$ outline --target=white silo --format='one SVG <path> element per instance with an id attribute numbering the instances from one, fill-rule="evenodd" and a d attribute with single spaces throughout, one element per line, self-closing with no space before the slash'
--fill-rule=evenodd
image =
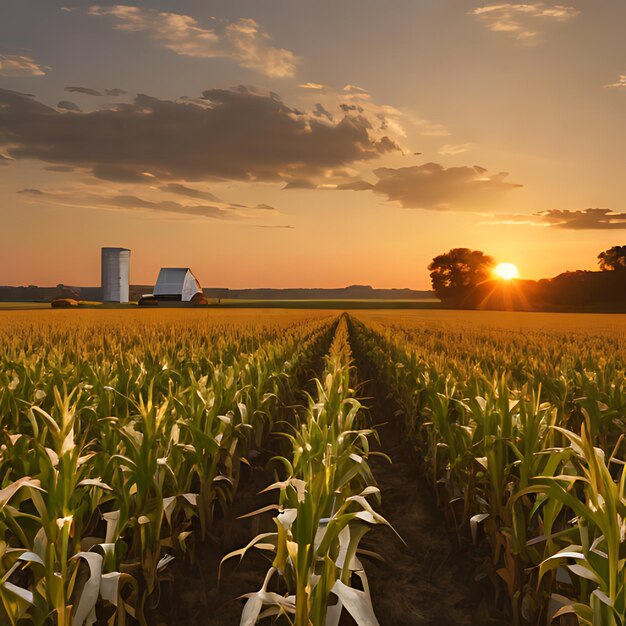
<path id="1" fill-rule="evenodd" d="M 101 259 L 101 276 L 102 298 L 103 302 L 116 302 L 125 303 L 129 301 L 129 280 L 130 258 L 130 249 L 109 247 L 103 247 Z"/>

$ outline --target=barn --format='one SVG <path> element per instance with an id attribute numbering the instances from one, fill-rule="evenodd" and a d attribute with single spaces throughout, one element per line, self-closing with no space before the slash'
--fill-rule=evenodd
<path id="1" fill-rule="evenodd" d="M 171 301 L 194 302 L 203 297 L 202 287 L 190 268 L 161 268 L 157 280 L 153 293 L 154 298 L 159 301 Z"/>

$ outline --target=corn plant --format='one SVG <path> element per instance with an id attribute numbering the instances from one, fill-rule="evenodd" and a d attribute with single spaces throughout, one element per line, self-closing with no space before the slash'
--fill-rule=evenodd
<path id="1" fill-rule="evenodd" d="M 351 358 L 346 321 L 344 316 L 339 324 L 326 361 L 326 369 L 321 380 L 316 380 L 316 395 L 308 397 L 308 406 L 302 419 L 298 421 L 291 432 L 281 433 L 291 443 L 291 454 L 277 459 L 282 465 L 286 478 L 269 486 L 266 490 L 279 490 L 278 515 L 273 519 L 277 532 L 260 534 L 245 548 L 227 555 L 224 560 L 237 556 L 242 557 L 247 550 L 256 546 L 273 551 L 274 559 L 261 590 L 249 595 L 242 614 L 241 625 L 250 625 L 267 616 L 278 616 L 298 626 L 313 624 L 337 625 L 345 608 L 360 625 L 377 624 L 363 567 L 357 556 L 358 543 L 373 525 L 387 523 L 372 507 L 372 501 L 377 502 L 380 494 L 368 465 L 369 441 L 375 432 L 363 426 L 362 406 L 355 398 L 351 385 Z M 277 591 L 268 592 L 268 586 L 275 575 Z M 362 589 L 353 587 L 353 576 L 360 578 Z"/>

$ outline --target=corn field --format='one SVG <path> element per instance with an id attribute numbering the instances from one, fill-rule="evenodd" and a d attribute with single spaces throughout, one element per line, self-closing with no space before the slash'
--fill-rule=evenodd
<path id="1" fill-rule="evenodd" d="M 382 621 L 368 582 L 368 559 L 385 559 L 385 544 L 402 540 L 379 511 L 384 498 L 369 463 L 374 455 L 386 456 L 361 387 L 367 371 L 415 463 L 415 472 L 429 483 L 451 537 L 478 559 L 474 578 L 489 582 L 492 607 L 514 624 L 578 624 L 626 626 L 626 496 L 625 487 L 626 339 L 623 326 L 562 318 L 572 329 L 516 328 L 483 317 L 483 323 L 364 312 L 356 316 L 320 311 L 214 313 L 203 311 L 92 311 L 12 312 L 0 317 L 0 624 L 151 624 L 174 563 L 184 563 L 191 573 L 208 548 L 229 544 L 222 534 L 247 479 L 246 467 L 262 467 L 266 481 L 261 491 L 272 503 L 244 514 L 259 531 L 245 544 L 218 554 L 219 570 L 205 585 L 217 586 L 233 565 L 244 569 L 252 553 L 264 555 L 261 587 L 241 589 L 240 625 L 279 623 L 300 626 L 375 625 Z M 361 542 L 369 532 L 377 547 L 375 554 Z"/>

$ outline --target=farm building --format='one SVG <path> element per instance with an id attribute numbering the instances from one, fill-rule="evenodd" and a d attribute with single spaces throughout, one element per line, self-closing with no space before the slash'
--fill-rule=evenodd
<path id="1" fill-rule="evenodd" d="M 102 300 L 105 302 L 114 302 L 125 303 L 129 301 L 129 284 L 130 250 L 126 248 L 108 247 L 101 248 L 101 278 Z"/>
<path id="2" fill-rule="evenodd" d="M 154 298 L 159 301 L 171 301 L 194 302 L 203 297 L 202 287 L 190 268 L 161 268 L 158 277 L 153 293 Z"/>

